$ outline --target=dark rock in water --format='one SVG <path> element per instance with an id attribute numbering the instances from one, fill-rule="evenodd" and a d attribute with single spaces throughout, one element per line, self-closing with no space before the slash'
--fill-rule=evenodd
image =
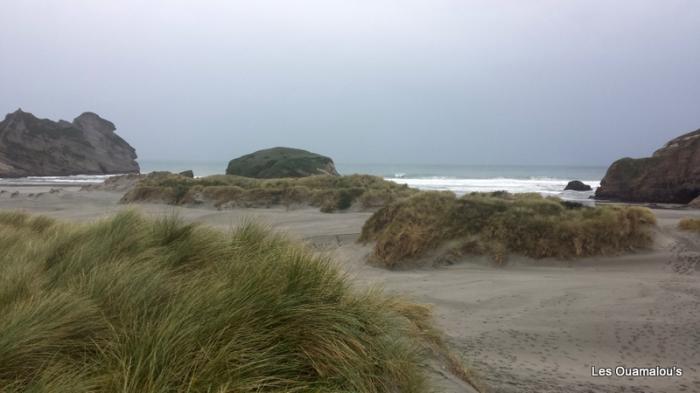
<path id="1" fill-rule="evenodd" d="M 578 180 L 574 180 L 569 182 L 566 186 L 564 190 L 583 191 L 591 191 L 592 187 Z"/>
<path id="2" fill-rule="evenodd" d="M 114 133 L 115 125 L 93 113 L 87 112 L 77 117 L 72 123 L 63 120 L 56 122 L 46 119 L 40 119 L 29 113 L 19 110 L 7 115 L 0 125 L 0 177 L 49 176 L 61 176 L 83 174 L 100 174 L 139 173 L 139 165 L 135 160 L 137 156 L 134 149 L 120 137 Z"/>
<path id="3" fill-rule="evenodd" d="M 637 159 L 629 158 L 620 159 L 611 165 L 596 192 L 596 198 L 636 202 L 677 203 L 687 204 L 700 195 L 700 129 L 670 140 L 665 146 L 658 150 L 650 157 Z"/>
<path id="4" fill-rule="evenodd" d="M 187 170 L 179 173 L 179 175 L 190 178 L 194 178 L 194 174 L 192 170 Z"/>
<path id="5" fill-rule="evenodd" d="M 235 159 L 230 161 L 226 173 L 230 175 L 236 175 L 257 178 L 271 178 L 302 177 L 314 175 L 339 175 L 331 158 L 313 153 L 304 150 L 281 147 L 262 150 Z"/>

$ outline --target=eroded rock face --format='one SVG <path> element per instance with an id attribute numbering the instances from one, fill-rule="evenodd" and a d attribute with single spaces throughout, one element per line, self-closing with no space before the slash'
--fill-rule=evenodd
<path id="1" fill-rule="evenodd" d="M 114 124 L 93 113 L 87 112 L 77 117 L 72 123 L 62 120 L 56 122 L 46 119 L 39 119 L 30 113 L 19 110 L 7 115 L 0 125 L 0 177 L 49 176 L 61 176 L 83 174 L 99 174 L 138 173 L 140 169 L 136 161 L 137 156 L 135 150 L 129 144 L 116 134 Z"/>
<path id="2" fill-rule="evenodd" d="M 592 187 L 578 180 L 574 180 L 569 182 L 566 186 L 564 190 L 581 191 L 591 191 Z"/>
<path id="3" fill-rule="evenodd" d="M 670 141 L 650 157 L 637 159 L 629 158 L 620 159 L 611 165 L 596 192 L 596 198 L 636 202 L 675 203 L 688 203 L 700 195 L 700 129 L 681 136 Z"/>
<path id="4" fill-rule="evenodd" d="M 303 150 L 283 147 L 274 148 L 262 150 L 231 160 L 228 166 L 226 173 L 230 175 L 236 175 L 257 178 L 271 178 L 302 177 L 314 175 L 339 175 L 331 158 Z"/>

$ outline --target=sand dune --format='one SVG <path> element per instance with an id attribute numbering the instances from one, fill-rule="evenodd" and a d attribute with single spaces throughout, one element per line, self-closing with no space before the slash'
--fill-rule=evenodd
<path id="1" fill-rule="evenodd" d="M 697 211 L 655 210 L 659 223 L 654 250 L 631 255 L 566 261 L 534 261 L 514 257 L 506 267 L 496 268 L 481 259 L 467 258 L 451 266 L 403 271 L 387 271 L 364 263 L 370 248 L 354 241 L 369 213 L 323 214 L 314 209 L 288 210 L 284 208 L 217 210 L 140 204 L 139 209 L 148 214 L 159 215 L 176 211 L 187 220 L 225 228 L 249 219 L 255 219 L 308 242 L 322 252 L 330 252 L 357 281 L 367 285 L 382 284 L 389 290 L 435 306 L 437 322 L 447 333 L 450 343 L 472 366 L 492 392 L 700 392 L 700 329 L 700 276 L 697 272 L 700 253 L 700 237 L 678 232 L 674 227 L 681 217 L 700 216 Z M 58 193 L 42 187 L 0 187 L 0 209 L 21 209 L 63 219 L 91 220 L 126 208 L 116 203 L 121 195 L 102 191 L 80 192 L 77 188 L 63 187 Z M 593 377 L 590 368 L 617 367 L 679 367 L 684 371 L 682 377 Z M 473 391 L 436 365 L 431 365 L 435 390 L 439 392 Z"/>

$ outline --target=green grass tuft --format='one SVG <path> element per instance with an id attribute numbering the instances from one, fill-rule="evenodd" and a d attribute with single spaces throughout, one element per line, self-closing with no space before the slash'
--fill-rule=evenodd
<path id="1" fill-rule="evenodd" d="M 430 326 L 430 311 L 374 290 L 357 290 L 331 261 L 250 223 L 227 235 L 214 230 L 181 222 L 176 216 L 149 220 L 130 210 L 93 224 L 69 224 L 18 213 L 0 213 L 0 384 L 2 392 L 136 392 L 425 392 L 420 358 L 428 347 L 425 342 L 439 340 Z"/>
<path id="2" fill-rule="evenodd" d="M 700 233 L 700 219 L 686 218 L 679 221 L 678 228 L 685 231 L 688 231 Z"/>
<path id="3" fill-rule="evenodd" d="M 545 198 L 538 195 L 497 193 L 485 194 L 474 193 L 460 198 L 449 192 L 423 192 L 409 198 L 395 202 L 377 211 L 364 225 L 360 241 L 376 241 L 374 248 L 374 258 L 390 268 L 399 266 L 407 260 L 419 257 L 449 241 L 457 241 L 459 246 L 457 251 L 491 255 L 497 262 L 503 262 L 508 253 L 516 253 L 535 258 L 555 257 L 566 258 L 615 253 L 648 246 L 652 241 L 650 228 L 655 224 L 655 218 L 648 209 L 637 207 L 608 206 L 591 208 L 564 202 L 556 198 Z"/>

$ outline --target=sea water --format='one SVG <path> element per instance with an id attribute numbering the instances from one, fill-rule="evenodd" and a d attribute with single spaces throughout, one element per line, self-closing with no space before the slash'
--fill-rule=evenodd
<path id="1" fill-rule="evenodd" d="M 335 165 L 341 174 L 369 174 L 379 176 L 394 182 L 425 190 L 448 190 L 460 195 L 472 192 L 487 192 L 503 190 L 513 193 L 531 192 L 562 197 L 569 200 L 587 200 L 594 192 L 563 191 L 569 180 L 580 180 L 596 189 L 605 173 L 606 168 L 601 166 L 563 166 L 551 165 L 543 166 L 521 165 L 427 165 L 405 164 L 355 164 L 339 163 Z M 177 172 L 192 169 L 197 177 L 224 173 L 227 165 L 226 161 L 198 162 L 174 161 L 152 161 L 144 160 L 139 162 L 143 173 L 154 171 L 166 171 Z M 30 177 L 18 179 L 0 179 L 0 185 L 5 184 L 48 185 L 53 184 L 88 184 L 99 183 L 109 176 L 79 175 L 62 177 Z"/>
<path id="2" fill-rule="evenodd" d="M 339 171 L 346 173 L 366 173 L 381 176 L 388 180 L 425 190 L 448 190 L 460 195 L 473 192 L 507 191 L 513 193 L 527 193 L 531 192 L 547 195 L 557 196 L 569 200 L 588 200 L 594 191 L 585 192 L 563 191 L 569 180 L 580 180 L 591 186 L 594 190 L 600 185 L 600 181 L 605 174 L 606 168 L 598 166 L 553 166 L 511 165 L 416 165 L 356 164 L 354 165 L 338 165 Z"/>

